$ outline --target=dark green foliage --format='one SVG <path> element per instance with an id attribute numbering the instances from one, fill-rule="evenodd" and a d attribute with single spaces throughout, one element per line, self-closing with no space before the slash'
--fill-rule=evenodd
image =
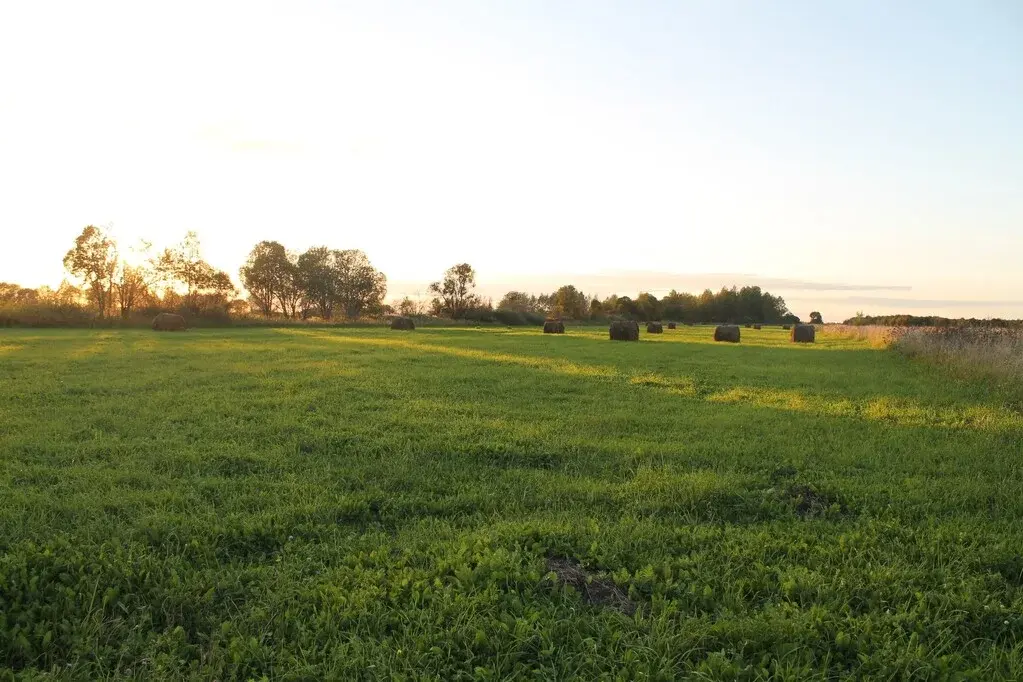
<path id="1" fill-rule="evenodd" d="M 396 330 L 415 330 L 415 323 L 410 317 L 399 316 L 392 319 L 390 326 L 391 329 Z"/>
<path id="2" fill-rule="evenodd" d="M 788 313 L 786 305 L 782 298 L 763 291 L 757 286 L 738 287 L 723 288 L 717 293 L 707 290 L 698 296 L 673 290 L 660 300 L 648 293 L 640 293 L 635 300 L 628 297 L 611 296 L 602 303 L 603 313 L 639 320 L 660 320 L 666 318 L 692 323 L 734 322 L 739 321 L 778 323 Z"/>
<path id="3" fill-rule="evenodd" d="M 545 317 L 541 314 L 500 308 L 492 312 L 495 320 L 503 324 L 515 326 L 519 326 L 530 325 L 534 326 L 541 325 L 545 322 Z"/>
<path id="4" fill-rule="evenodd" d="M 965 327 L 974 328 L 978 327 L 1017 328 L 1023 327 L 1023 320 L 1009 320 L 997 318 L 988 319 L 966 318 L 948 318 L 937 316 L 894 315 L 875 316 L 859 314 L 855 317 L 845 320 L 843 324 L 848 325 L 906 326 L 943 327 Z"/>

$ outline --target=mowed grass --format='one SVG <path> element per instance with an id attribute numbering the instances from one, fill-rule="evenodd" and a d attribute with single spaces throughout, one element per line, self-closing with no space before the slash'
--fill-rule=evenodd
<path id="1" fill-rule="evenodd" d="M 1023 679 L 1023 417 L 1017 404 L 984 383 L 948 378 L 935 369 L 858 341 L 821 339 L 813 346 L 791 345 L 782 329 L 744 330 L 742 345 L 712 344 L 710 327 L 687 327 L 630 343 L 608 342 L 605 328 L 570 328 L 564 337 L 510 329 L 303 329 L 205 330 L 163 335 L 145 331 L 0 331 L 0 659 L 11 671 L 70 678 L 467 679 Z M 591 577 L 593 589 L 564 583 L 549 567 L 570 564 Z M 599 598 L 615 586 L 629 604 Z"/>

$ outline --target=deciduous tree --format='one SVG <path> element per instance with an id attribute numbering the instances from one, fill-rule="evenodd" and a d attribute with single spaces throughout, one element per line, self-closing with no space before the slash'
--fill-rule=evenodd
<path id="1" fill-rule="evenodd" d="M 314 247 L 299 256 L 297 263 L 298 279 L 306 302 L 324 319 L 331 319 L 338 310 L 347 317 L 354 319 L 367 312 L 380 308 L 386 291 L 386 276 L 373 268 L 366 254 L 359 250 L 332 250 L 325 247 Z"/>
<path id="2" fill-rule="evenodd" d="M 157 260 L 156 269 L 161 278 L 170 285 L 182 285 L 185 289 L 184 306 L 197 314 L 208 312 L 214 308 L 220 308 L 226 311 L 227 302 L 234 294 L 236 290 L 228 275 L 224 272 L 216 269 L 202 258 L 200 245 L 197 234 L 193 231 L 189 231 L 182 243 L 175 247 L 166 249 Z"/>
<path id="3" fill-rule="evenodd" d="M 509 291 L 501 299 L 497 307 L 498 310 L 509 310 L 523 313 L 530 312 L 538 312 L 539 306 L 537 297 L 521 291 Z"/>
<path id="4" fill-rule="evenodd" d="M 88 288 L 89 297 L 96 307 L 100 318 L 104 317 L 110 308 L 116 268 L 118 261 L 116 243 L 99 227 L 88 225 L 76 239 L 74 247 L 66 253 L 63 263 L 68 272 L 82 280 Z"/>
<path id="5" fill-rule="evenodd" d="M 275 241 L 260 241 L 250 252 L 245 264 L 240 268 L 239 273 L 243 285 L 250 295 L 251 300 L 265 317 L 269 317 L 273 314 L 275 305 L 280 305 L 282 312 L 284 307 L 282 300 L 290 281 L 294 276 L 292 265 L 284 246 Z"/>
<path id="6" fill-rule="evenodd" d="M 461 318 L 466 311 L 479 302 L 474 293 L 476 274 L 471 265 L 467 263 L 461 263 L 448 269 L 441 281 L 431 283 L 429 287 L 430 292 L 436 294 L 441 302 L 441 311 L 453 319 Z"/>
<path id="7" fill-rule="evenodd" d="M 380 308 L 386 292 L 386 278 L 384 274 L 374 269 L 365 253 L 360 250 L 342 250 L 333 252 L 333 266 L 337 279 L 337 304 L 348 319 L 356 319 L 364 313 Z"/>
<path id="8" fill-rule="evenodd" d="M 327 246 L 311 247 L 299 256 L 297 262 L 298 278 L 306 306 L 312 308 L 321 319 L 328 320 L 333 317 L 333 310 L 336 299 L 336 281 L 331 264 L 331 251 Z"/>

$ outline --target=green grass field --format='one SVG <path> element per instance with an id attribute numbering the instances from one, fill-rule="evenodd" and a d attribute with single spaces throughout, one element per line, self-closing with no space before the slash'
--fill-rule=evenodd
<path id="1" fill-rule="evenodd" d="M 813 346 L 790 345 L 782 329 L 744 330 L 742 345 L 713 344 L 709 328 L 686 328 L 630 343 L 611 343 L 604 328 L 570 328 L 564 337 L 510 329 L 302 329 L 206 330 L 162 335 L 147 331 L 0 331 L 0 661 L 12 672 L 72 678 L 495 679 L 1023 679 L 1023 414 L 1017 402 L 984 383 L 950 379 L 928 365 L 859 342 L 823 339 Z"/>

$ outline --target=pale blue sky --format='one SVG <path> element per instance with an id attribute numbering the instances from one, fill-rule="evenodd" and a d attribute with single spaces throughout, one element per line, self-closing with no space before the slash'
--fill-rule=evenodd
<path id="1" fill-rule="evenodd" d="M 60 256 L 85 223 L 110 224 L 126 243 L 143 235 L 164 246 L 197 229 L 212 262 L 235 275 L 249 248 L 259 239 L 278 239 L 296 250 L 317 244 L 364 249 L 390 279 L 392 295 L 417 291 L 454 261 L 474 263 L 485 292 L 498 297 L 508 287 L 538 291 L 560 281 L 574 281 L 598 294 L 633 293 L 647 271 L 650 289 L 711 287 L 762 280 L 803 316 L 816 307 L 832 319 L 863 311 L 1023 316 L 1023 2 L 385 2 L 99 2 L 0 3 L 0 169 L 0 224 L 14 235 L 13 248 L 0 250 L 0 278 L 35 285 L 61 280 Z"/>

